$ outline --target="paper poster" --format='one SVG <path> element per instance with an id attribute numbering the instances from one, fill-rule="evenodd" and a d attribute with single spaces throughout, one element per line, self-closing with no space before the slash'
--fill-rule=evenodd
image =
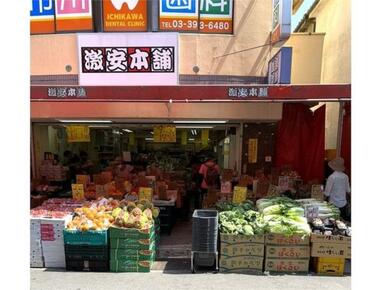
<path id="1" fill-rule="evenodd" d="M 258 143 L 258 139 L 249 139 L 248 142 L 248 163 L 257 163 Z"/>
<path id="2" fill-rule="evenodd" d="M 90 142 L 90 131 L 88 126 L 76 125 L 68 125 L 70 126 L 66 126 L 67 140 L 69 143 L 82 142 Z"/>
<path id="3" fill-rule="evenodd" d="M 147 31 L 147 4 L 148 0 L 103 0 L 103 30 L 107 32 L 115 32 L 138 31 Z"/>
<path id="4" fill-rule="evenodd" d="M 88 31 L 93 31 L 92 0 L 56 0 L 55 10 L 56 30 L 57 32 L 61 32 Z"/>
<path id="5" fill-rule="evenodd" d="M 138 199 L 141 200 L 148 200 L 146 201 L 152 202 L 153 198 L 153 189 L 149 187 L 141 187 L 139 188 Z"/>
<path id="6" fill-rule="evenodd" d="M 84 200 L 84 185 L 82 184 L 73 184 L 71 185 L 72 189 L 72 195 L 73 199 L 78 200 Z"/>
<path id="7" fill-rule="evenodd" d="M 181 133 L 181 145 L 187 145 L 187 139 L 188 133 L 187 135 L 187 130 L 182 130 Z"/>
<path id="8" fill-rule="evenodd" d="M 234 188 L 233 197 L 232 201 L 235 203 L 240 203 L 246 200 L 247 194 L 247 187 L 245 187 L 235 186 Z"/>
<path id="9" fill-rule="evenodd" d="M 229 181 L 224 181 L 226 182 L 221 182 L 221 193 L 231 193 L 232 191 L 232 183 Z"/>
<path id="10" fill-rule="evenodd" d="M 173 125 L 158 125 L 153 128 L 154 134 L 153 139 L 154 137 L 154 142 L 165 143 L 175 143 L 176 141 L 176 127 Z"/>
<path id="11" fill-rule="evenodd" d="M 204 145 L 204 147 L 208 145 L 209 139 L 209 129 L 202 129 L 201 132 L 201 141 L 203 147 Z"/>

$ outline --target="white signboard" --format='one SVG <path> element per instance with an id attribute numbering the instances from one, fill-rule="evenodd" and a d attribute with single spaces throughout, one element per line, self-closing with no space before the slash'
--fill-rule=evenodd
<path id="1" fill-rule="evenodd" d="M 178 85 L 178 33 L 113 33 L 109 34 L 95 33 L 90 34 L 78 34 L 79 72 L 79 86 L 106 86 L 110 85 L 114 86 L 147 85 Z"/>

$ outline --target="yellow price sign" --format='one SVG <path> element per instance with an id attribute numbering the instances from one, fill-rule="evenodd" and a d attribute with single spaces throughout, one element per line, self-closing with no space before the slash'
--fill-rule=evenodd
<path id="1" fill-rule="evenodd" d="M 139 190 L 138 199 L 141 200 L 146 200 L 150 202 L 152 202 L 153 198 L 153 189 L 149 187 L 140 187 Z"/>
<path id="2" fill-rule="evenodd" d="M 154 126 L 153 131 L 154 135 L 153 133 L 154 142 L 167 143 L 175 143 L 176 141 L 176 126 L 172 125 L 156 125 L 158 126 Z"/>
<path id="3" fill-rule="evenodd" d="M 90 131 L 88 126 L 74 125 L 68 125 L 70 126 L 66 126 L 67 138 L 67 140 L 69 143 L 74 142 L 90 142 Z"/>
<path id="4" fill-rule="evenodd" d="M 248 163 L 257 163 L 258 147 L 258 139 L 249 139 L 248 142 Z"/>
<path id="5" fill-rule="evenodd" d="M 84 185 L 82 184 L 72 184 L 72 195 L 73 199 L 78 200 L 84 200 Z"/>
<path id="6" fill-rule="evenodd" d="M 209 130 L 207 129 L 202 129 L 201 134 L 201 138 L 202 146 L 206 147 L 208 145 L 209 139 Z"/>
<path id="7" fill-rule="evenodd" d="M 247 196 L 247 187 L 235 186 L 234 189 L 233 196 L 233 200 L 232 198 L 233 203 L 240 203 L 246 200 Z"/>

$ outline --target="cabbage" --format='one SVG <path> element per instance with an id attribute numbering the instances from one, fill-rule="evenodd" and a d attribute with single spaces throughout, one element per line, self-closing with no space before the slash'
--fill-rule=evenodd
<path id="1" fill-rule="evenodd" d="M 263 214 L 265 215 L 280 214 L 281 212 L 281 206 L 279 205 L 270 205 L 272 206 L 267 207 L 263 210 Z"/>

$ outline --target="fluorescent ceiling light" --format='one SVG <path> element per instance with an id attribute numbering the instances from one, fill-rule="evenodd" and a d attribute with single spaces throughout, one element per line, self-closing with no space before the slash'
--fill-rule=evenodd
<path id="1" fill-rule="evenodd" d="M 309 108 L 313 113 L 325 104 L 323 103 L 318 103 L 318 104 L 314 106 Z"/>
<path id="2" fill-rule="evenodd" d="M 176 128 L 181 129 L 185 128 L 185 129 L 189 128 L 198 129 L 210 129 L 214 128 L 213 126 L 209 126 L 197 125 L 198 126 L 194 125 L 190 125 L 192 126 L 186 125 L 178 125 L 180 126 L 176 126 Z"/>
<path id="3" fill-rule="evenodd" d="M 145 138 L 146 141 L 153 141 L 155 139 L 153 138 Z"/>
<path id="4" fill-rule="evenodd" d="M 105 125 L 90 125 L 89 128 L 111 128 L 111 126 Z"/>
<path id="5" fill-rule="evenodd" d="M 110 120 L 58 120 L 59 122 L 68 123 L 112 123 L 112 121 Z"/>
<path id="6" fill-rule="evenodd" d="M 154 131 L 150 132 L 150 134 L 154 135 L 154 132 L 152 132 Z"/>
<path id="7" fill-rule="evenodd" d="M 132 133 L 133 131 L 129 129 L 123 129 L 121 130 L 129 133 Z"/>
<path id="8" fill-rule="evenodd" d="M 187 139 L 190 141 L 194 141 L 196 139 L 192 138 Z"/>
<path id="9" fill-rule="evenodd" d="M 211 120 L 207 121 L 197 120 L 182 120 L 184 121 L 179 120 L 177 121 L 173 121 L 173 123 L 180 124 L 190 124 L 188 123 L 195 124 L 222 124 L 228 122 L 225 120 Z"/>

